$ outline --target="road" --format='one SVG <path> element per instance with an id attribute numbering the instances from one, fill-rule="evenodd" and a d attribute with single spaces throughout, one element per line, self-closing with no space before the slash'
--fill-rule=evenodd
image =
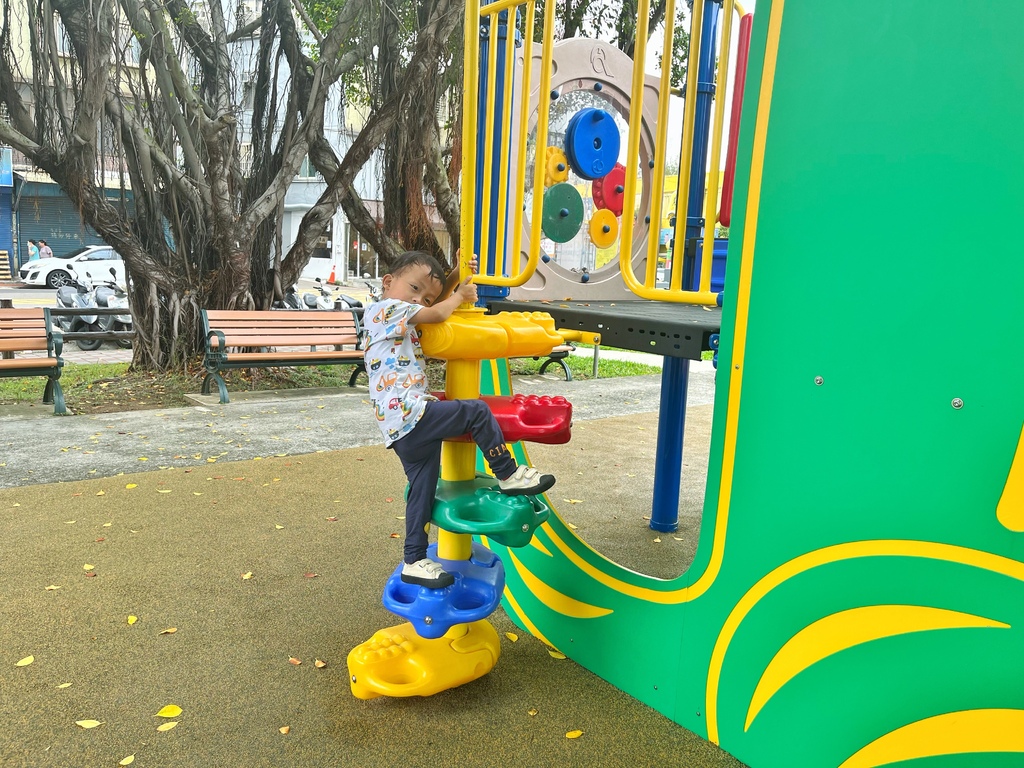
<path id="1" fill-rule="evenodd" d="M 5 284 L 0 287 L 0 299 L 13 299 L 13 307 L 55 306 L 55 289 L 29 287 L 17 284 Z"/>

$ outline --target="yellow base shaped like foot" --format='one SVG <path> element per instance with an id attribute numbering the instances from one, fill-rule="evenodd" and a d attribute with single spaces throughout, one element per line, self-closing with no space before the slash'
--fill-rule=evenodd
<path id="1" fill-rule="evenodd" d="M 486 619 L 453 626 L 445 636 L 435 639 L 425 639 L 418 636 L 410 622 L 378 631 L 367 641 L 355 647 L 348 655 L 348 667 L 352 692 L 356 698 L 371 699 L 380 696 L 403 697 L 432 695 L 482 677 L 494 667 L 500 654 L 500 644 L 497 632 Z"/>

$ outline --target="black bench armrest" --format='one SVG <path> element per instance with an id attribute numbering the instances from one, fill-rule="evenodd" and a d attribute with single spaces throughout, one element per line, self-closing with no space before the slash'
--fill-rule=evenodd
<path id="1" fill-rule="evenodd" d="M 48 353 L 55 357 L 60 358 L 63 350 L 64 339 L 62 330 L 53 320 L 49 308 L 44 308 L 44 313 L 47 337 Z"/>

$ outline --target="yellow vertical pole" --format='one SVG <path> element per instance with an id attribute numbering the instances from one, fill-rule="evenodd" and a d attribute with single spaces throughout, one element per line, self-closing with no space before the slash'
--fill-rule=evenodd
<path id="1" fill-rule="evenodd" d="M 511 168 L 511 127 L 513 123 L 511 112 L 512 102 L 514 62 L 516 54 L 515 37 L 516 31 L 514 22 L 516 9 L 510 8 L 506 11 L 506 44 L 504 67 L 504 85 L 502 105 L 501 145 L 499 148 L 497 226 L 495 245 L 495 274 L 504 273 L 509 256 L 506 239 L 507 231 L 508 210 L 507 206 L 509 179 Z M 513 255 L 516 265 L 520 260 Z"/>
<path id="2" fill-rule="evenodd" d="M 636 279 L 632 266 L 632 243 L 634 226 L 636 189 L 637 183 L 644 83 L 644 61 L 649 24 L 649 0 L 642 0 L 639 4 L 631 88 L 629 124 L 624 189 L 624 203 L 620 241 L 620 271 L 628 288 L 635 292 L 645 287 Z"/>
<path id="3" fill-rule="evenodd" d="M 705 199 L 704 245 L 701 256 L 700 291 L 711 291 L 715 225 L 717 220 L 719 167 L 720 163 L 725 110 L 729 80 L 728 61 L 730 52 L 733 14 L 733 0 L 725 0 L 720 61 L 725 63 L 718 67 L 718 81 L 716 85 L 714 123 L 711 144 L 711 162 Z"/>
<path id="4" fill-rule="evenodd" d="M 546 154 L 550 113 L 550 98 L 553 58 L 555 3 L 551 3 L 544 8 L 544 28 L 542 44 L 542 58 L 538 99 L 538 117 L 535 148 L 534 179 L 531 221 L 531 236 L 530 245 L 532 262 L 536 263 L 540 249 L 545 171 L 543 159 Z"/>
<path id="5" fill-rule="evenodd" d="M 480 0 L 466 0 L 464 20 L 464 59 L 462 164 L 461 173 L 462 207 L 460 241 L 461 256 L 464 265 L 474 252 L 475 197 L 472 191 L 476 189 L 476 139 L 475 134 L 478 116 L 479 34 Z M 465 272 L 465 266 L 461 266 L 460 272 Z"/>
<path id="6" fill-rule="evenodd" d="M 687 70 L 686 94 L 684 105 L 684 118 L 679 177 L 677 187 L 676 223 L 674 233 L 677 253 L 673 255 L 670 282 L 670 291 L 679 291 L 682 287 L 683 263 L 682 252 L 685 248 L 685 237 L 688 214 L 689 192 L 689 182 L 691 174 L 694 137 L 695 133 L 696 105 L 703 10 L 704 2 L 694 2 L 692 11 Z"/>
<path id="7" fill-rule="evenodd" d="M 650 206 L 651 232 L 648 237 L 647 262 L 645 285 L 649 288 L 655 287 L 659 248 L 664 190 L 664 184 L 669 108 L 671 97 L 671 85 L 670 81 L 675 12 L 675 0 L 667 0 L 665 15 L 665 29 L 658 104 L 654 158 L 655 162 L 652 173 L 651 208 Z M 644 62 L 644 51 L 636 56 L 637 61 Z M 637 40 L 638 50 L 641 41 Z"/>
<path id="8" fill-rule="evenodd" d="M 497 72 L 497 39 L 498 13 L 491 13 L 489 17 L 488 36 L 489 41 L 486 102 L 482 107 L 484 111 L 484 143 L 481 150 L 488 153 L 492 150 L 494 142 L 496 86 L 498 77 Z M 492 163 L 486 155 L 483 164 L 481 206 L 479 213 L 480 239 L 478 256 L 480 264 L 486 267 L 490 253 L 490 221 L 492 210 L 491 190 L 492 186 Z M 463 197 L 466 193 L 473 194 L 475 188 L 464 190 Z"/>
<path id="9" fill-rule="evenodd" d="M 533 32 L 535 10 L 535 0 L 529 0 L 526 5 L 526 10 L 524 26 L 523 67 L 520 89 L 520 113 L 519 136 L 517 154 L 517 164 L 519 175 L 515 181 L 515 194 L 513 202 L 513 244 L 510 256 L 511 261 L 509 273 L 512 277 L 517 277 L 521 270 L 521 255 L 526 183 L 526 163 L 529 127 L 532 69 Z"/>
<path id="10" fill-rule="evenodd" d="M 476 473 L 476 444 L 471 442 L 455 442 L 447 441 L 442 445 L 441 479 L 448 481 L 461 481 L 472 480 Z M 479 397 L 480 362 L 476 360 L 449 360 L 447 364 L 446 389 L 446 398 L 450 400 L 459 399 L 474 399 Z M 439 530 L 438 543 L 438 557 L 445 559 L 455 559 L 464 560 L 470 557 L 472 549 L 472 539 L 470 535 Z"/>

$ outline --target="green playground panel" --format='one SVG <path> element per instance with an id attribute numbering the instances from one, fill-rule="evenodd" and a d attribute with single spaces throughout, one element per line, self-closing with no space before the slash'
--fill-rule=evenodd
<path id="1" fill-rule="evenodd" d="M 998 523 L 995 512 L 1024 422 L 1024 363 L 1022 355 L 1024 260 L 1017 226 L 1023 202 L 1024 69 L 1019 52 L 1024 4 L 966 9 L 948 0 L 875 5 L 761 0 L 757 8 L 739 151 L 735 215 L 726 286 L 740 286 L 742 260 L 752 258 L 741 389 L 729 378 L 737 355 L 737 289 L 726 293 L 708 484 L 699 549 L 693 565 L 676 580 L 656 580 L 622 569 L 588 548 L 555 514 L 538 529 L 534 545 L 511 552 L 493 545 L 507 566 L 506 610 L 519 623 L 612 683 L 754 766 L 910 765 L 926 767 L 1022 765 L 1024 745 L 984 735 L 1024 731 L 1024 709 L 1024 540 Z M 757 105 L 772 11 L 782 14 L 753 241 L 745 254 Z M 727 524 L 719 515 L 730 397 L 739 399 Z M 499 365 L 481 377 L 486 392 L 509 393 L 507 369 Z M 710 581 L 714 536 L 724 533 L 719 572 Z"/>

